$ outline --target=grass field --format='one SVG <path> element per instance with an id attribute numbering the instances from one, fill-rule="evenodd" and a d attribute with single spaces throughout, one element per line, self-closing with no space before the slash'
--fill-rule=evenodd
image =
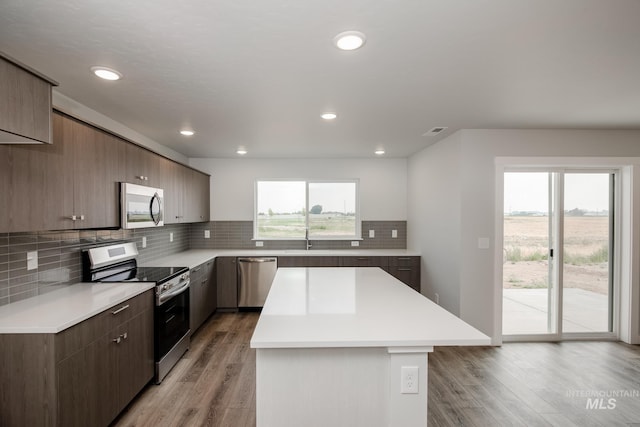
<path id="1" fill-rule="evenodd" d="M 286 214 L 278 215 L 259 215 L 257 220 L 259 238 L 278 238 L 282 239 L 293 238 L 304 238 L 306 224 L 304 215 Z M 320 214 L 309 214 L 309 227 L 310 229 L 309 236 L 312 240 L 315 237 L 347 237 L 355 235 L 355 216 L 351 215 L 346 215 L 324 213 Z"/>
<path id="2" fill-rule="evenodd" d="M 608 293 L 608 235 L 609 221 L 608 217 L 576 217 L 566 216 L 565 221 L 564 272 L 564 286 L 585 289 L 604 294 Z M 504 254 L 503 287 L 508 288 L 548 288 L 548 218 L 532 216 L 506 216 L 504 222 Z"/>

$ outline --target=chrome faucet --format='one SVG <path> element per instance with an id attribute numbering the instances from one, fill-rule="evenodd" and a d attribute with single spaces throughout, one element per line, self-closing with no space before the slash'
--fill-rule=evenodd
<path id="1" fill-rule="evenodd" d="M 309 227 L 305 228 L 305 236 L 306 246 L 306 250 L 309 250 L 312 246 L 312 245 L 309 239 Z"/>

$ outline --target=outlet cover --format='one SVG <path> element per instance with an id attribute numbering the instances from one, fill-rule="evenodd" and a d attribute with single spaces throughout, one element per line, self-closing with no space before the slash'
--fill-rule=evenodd
<path id="1" fill-rule="evenodd" d="M 401 394 L 419 394 L 419 367 L 415 366 L 401 366 Z"/>
<path id="2" fill-rule="evenodd" d="M 147 246 L 147 238 L 148 237 L 144 236 L 142 238 L 142 244 L 141 242 L 142 248 L 146 248 Z"/>
<path id="3" fill-rule="evenodd" d="M 210 230 L 204 230 L 204 237 L 205 239 L 209 239 L 210 237 Z"/>
<path id="4" fill-rule="evenodd" d="M 359 241 L 351 241 L 351 246 L 354 247 L 359 247 Z"/>
<path id="5" fill-rule="evenodd" d="M 369 238 L 375 238 L 375 230 L 369 230 Z"/>
<path id="6" fill-rule="evenodd" d="M 38 256 L 37 251 L 29 251 L 31 252 L 27 252 L 27 270 L 33 270 L 38 268 Z"/>
<path id="7" fill-rule="evenodd" d="M 170 232 L 169 235 L 169 241 L 172 242 L 173 242 L 173 232 Z"/>
<path id="8" fill-rule="evenodd" d="M 264 246 L 264 242 L 262 241 L 256 241 L 255 244 L 256 247 L 262 247 Z"/>
<path id="9" fill-rule="evenodd" d="M 392 230 L 391 236 L 392 238 L 396 238 L 398 237 L 398 233 L 397 230 Z"/>

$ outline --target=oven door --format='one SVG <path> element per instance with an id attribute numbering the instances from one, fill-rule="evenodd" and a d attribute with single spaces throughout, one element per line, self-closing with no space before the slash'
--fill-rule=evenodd
<path id="1" fill-rule="evenodd" d="M 190 308 L 189 291 L 189 287 L 185 286 L 182 292 L 161 303 L 161 305 L 156 305 L 155 310 L 155 358 L 156 362 L 160 361 L 189 331 L 189 312 Z"/>

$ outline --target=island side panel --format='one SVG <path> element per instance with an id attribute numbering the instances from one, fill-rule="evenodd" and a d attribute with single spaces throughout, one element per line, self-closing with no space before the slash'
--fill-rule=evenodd
<path id="1" fill-rule="evenodd" d="M 389 380 L 390 358 L 386 348 L 328 348 L 272 349 L 258 348 L 256 354 L 256 409 L 257 427 L 276 426 L 282 427 L 319 426 L 385 427 L 390 425 L 389 398 Z"/>

